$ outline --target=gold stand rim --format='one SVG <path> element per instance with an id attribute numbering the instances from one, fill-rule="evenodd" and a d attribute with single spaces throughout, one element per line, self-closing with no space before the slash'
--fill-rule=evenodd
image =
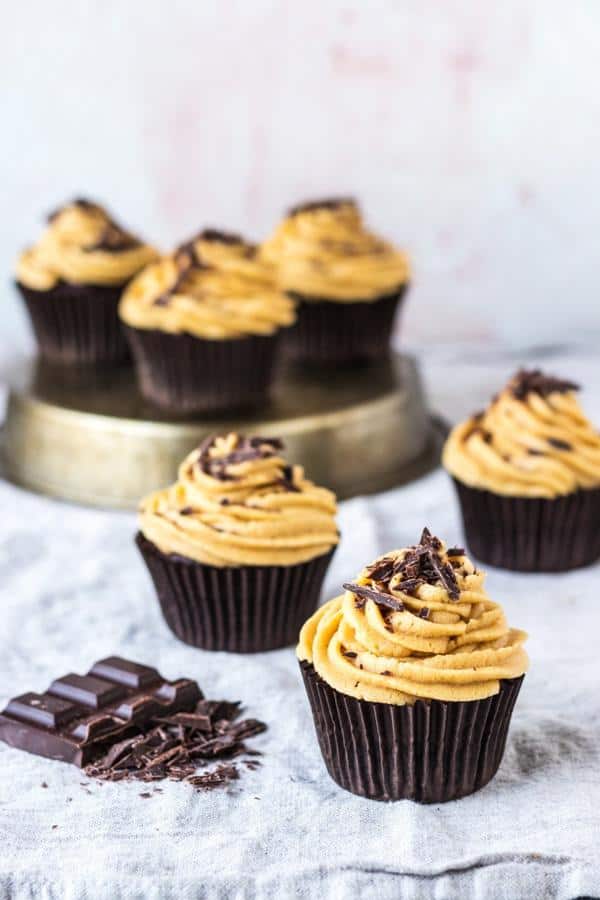
<path id="1" fill-rule="evenodd" d="M 331 487 L 341 499 L 386 490 L 420 476 L 438 465 L 444 426 L 428 415 L 417 366 L 411 356 L 393 355 L 386 363 L 345 372 L 328 372 L 324 381 L 322 371 L 304 372 L 292 370 L 283 373 L 275 400 L 258 416 L 251 414 L 179 421 L 149 408 L 140 397 L 129 369 L 100 373 L 88 370 L 73 372 L 29 360 L 13 369 L 2 441 L 3 470 L 7 478 L 17 484 L 58 499 L 100 507 L 135 508 L 143 495 L 172 481 L 180 460 L 209 433 L 232 430 L 276 435 L 285 439 L 289 460 L 302 463 L 314 482 Z"/>

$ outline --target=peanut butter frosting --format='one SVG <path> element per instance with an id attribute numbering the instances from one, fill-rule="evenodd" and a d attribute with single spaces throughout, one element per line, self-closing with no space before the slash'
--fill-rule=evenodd
<path id="1" fill-rule="evenodd" d="M 24 251 L 17 261 L 16 276 L 19 283 L 32 290 L 49 291 L 62 281 L 77 284 L 86 284 L 98 286 L 116 286 L 124 284 L 158 255 L 152 247 L 142 243 L 114 221 L 102 207 L 87 200 L 77 199 L 58 210 L 49 217 L 48 226 L 37 244 Z"/>
<path id="2" fill-rule="evenodd" d="M 418 699 L 465 701 L 482 699 L 498 693 L 501 680 L 520 677 L 528 669 L 528 658 L 522 646 L 528 636 L 524 632 L 508 627 L 502 607 L 489 598 L 484 588 L 484 573 L 475 569 L 462 548 L 449 548 L 425 528 L 418 545 L 387 553 L 362 571 L 355 582 L 344 584 L 345 593 L 325 604 L 303 626 L 297 651 L 298 659 L 310 662 L 322 679 L 339 692 L 363 700 L 397 705 L 412 704 Z"/>
<path id="3" fill-rule="evenodd" d="M 521 497 L 555 498 L 583 489 L 600 487 L 600 436 L 585 416 L 577 400 L 577 385 L 545 374 L 538 370 L 520 370 L 508 383 L 487 409 L 455 427 L 449 436 L 443 451 L 443 464 L 452 475 L 466 485 L 503 495 Z"/>
<path id="4" fill-rule="evenodd" d="M 208 230 L 176 250 L 174 254 L 147 267 L 127 288 L 120 302 L 120 316 L 126 324 L 139 329 L 157 329 L 172 333 L 186 333 L 208 340 L 234 339 L 250 335 L 272 335 L 280 328 L 292 325 L 295 320 L 294 303 L 276 287 L 273 267 L 259 258 L 256 247 L 237 236 Z"/>
<path id="5" fill-rule="evenodd" d="M 336 500 L 333 493 L 306 480 L 302 466 L 287 464 L 281 455 L 283 444 L 279 439 L 243 436 L 232 433 L 225 436 L 210 437 L 187 457 L 180 466 L 177 483 L 142 500 L 140 515 L 140 528 L 144 536 L 164 553 L 180 555 L 201 563 L 222 567 L 248 565 L 288 566 L 305 562 L 329 552 L 339 541 L 336 523 Z"/>
<path id="6" fill-rule="evenodd" d="M 299 294 L 305 299 L 323 299 L 345 303 L 374 300 L 397 291 L 408 282 L 410 275 L 407 255 L 367 230 L 357 203 L 348 197 L 309 203 L 294 208 L 278 227 L 272 237 L 262 245 L 260 257 L 277 267 L 279 283 L 283 290 Z"/>

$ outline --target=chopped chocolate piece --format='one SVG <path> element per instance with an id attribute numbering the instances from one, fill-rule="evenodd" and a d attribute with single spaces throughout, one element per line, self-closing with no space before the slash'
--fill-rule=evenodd
<path id="1" fill-rule="evenodd" d="M 540 369 L 530 370 L 520 369 L 507 385 L 515 398 L 521 401 L 525 400 L 529 393 L 535 393 L 543 397 L 547 396 L 552 393 L 562 393 L 579 390 L 579 385 L 573 382 L 546 375 Z"/>
<path id="2" fill-rule="evenodd" d="M 422 607 L 419 611 L 418 616 L 419 614 L 419 617 L 424 619 L 428 619 L 430 614 L 430 609 L 427 607 Z"/>
<path id="3" fill-rule="evenodd" d="M 534 456 L 543 456 L 545 455 L 544 451 L 534 448 L 528 448 L 527 451 L 528 454 Z"/>
<path id="4" fill-rule="evenodd" d="M 567 451 L 571 451 L 573 448 L 571 444 L 566 441 L 556 438 L 550 437 L 546 440 L 551 446 L 557 449 Z"/>
<path id="5" fill-rule="evenodd" d="M 240 435 L 235 449 L 225 456 L 217 457 L 210 456 L 210 452 L 216 442 L 216 437 L 212 436 L 204 440 L 198 449 L 197 465 L 207 475 L 221 481 L 236 481 L 236 476 L 227 471 L 229 466 L 234 466 L 246 462 L 261 459 L 267 459 L 277 455 L 284 446 L 282 441 L 277 438 L 247 437 Z"/>
<path id="6" fill-rule="evenodd" d="M 187 516 L 192 515 L 194 511 L 192 507 L 190 506 L 186 506 L 179 510 L 179 514 L 183 516 Z"/>
<path id="7" fill-rule="evenodd" d="M 391 676 L 392 674 L 393 673 L 389 670 L 383 670 L 381 673 L 381 675 L 386 676 Z"/>
<path id="8" fill-rule="evenodd" d="M 454 563 L 443 562 L 441 557 L 442 543 L 438 538 L 432 535 L 428 528 L 424 528 L 418 545 L 408 548 L 403 557 L 393 560 L 387 556 L 366 569 L 368 576 L 383 587 L 380 593 L 386 596 L 393 579 L 394 589 L 410 595 L 423 584 L 436 585 L 440 582 L 452 600 L 457 600 L 460 593 L 453 567 Z M 464 548 L 452 548 L 446 555 L 464 556 Z"/>
<path id="9" fill-rule="evenodd" d="M 465 555 L 465 549 L 460 547 L 454 547 L 447 549 L 446 554 L 449 557 L 456 557 Z"/>
<path id="10" fill-rule="evenodd" d="M 233 245 L 240 244 L 242 245 L 246 243 L 240 235 L 233 233 L 225 232 L 212 228 L 206 228 L 197 235 L 193 242 L 200 241 L 213 242 Z"/>
<path id="11" fill-rule="evenodd" d="M 372 600 L 378 605 L 397 611 L 404 611 L 404 605 L 401 600 L 389 594 L 383 593 L 373 589 L 353 583 L 344 583 L 343 588 L 353 593 L 363 606 L 368 599 Z"/>
<path id="12" fill-rule="evenodd" d="M 322 209 L 334 210 L 347 205 L 356 206 L 356 201 L 351 197 L 339 197 L 335 198 L 327 198 L 319 200 L 305 202 L 297 205 L 289 209 L 288 216 L 294 216 L 301 213 L 315 211 Z"/>
<path id="13" fill-rule="evenodd" d="M 107 221 L 97 240 L 92 244 L 83 248 L 85 252 L 91 252 L 100 250 L 110 252 L 120 252 L 136 248 L 140 246 L 141 242 L 128 232 L 112 221 Z"/>
<path id="14" fill-rule="evenodd" d="M 342 649 L 341 651 L 343 656 L 350 659 L 354 659 L 357 657 L 357 653 L 353 651 L 345 650 L 347 649 Z"/>
<path id="15" fill-rule="evenodd" d="M 388 557 L 384 557 L 367 568 L 366 571 L 367 575 L 375 581 L 384 583 L 388 583 L 393 574 L 395 561 Z"/>

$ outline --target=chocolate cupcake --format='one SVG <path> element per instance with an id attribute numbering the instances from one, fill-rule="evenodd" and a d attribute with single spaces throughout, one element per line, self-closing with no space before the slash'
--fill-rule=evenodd
<path id="1" fill-rule="evenodd" d="M 128 348 L 118 317 L 117 308 L 122 291 L 132 277 L 157 256 L 156 252 L 119 226 L 104 209 L 89 200 L 76 199 L 49 216 L 48 227 L 37 244 L 22 253 L 17 263 L 16 284 L 25 302 L 41 355 L 48 360 L 61 363 L 99 363 L 120 361 L 128 357 Z"/>
<path id="2" fill-rule="evenodd" d="M 396 312 L 408 286 L 409 266 L 406 255 L 370 232 L 364 226 L 360 210 L 352 199 L 341 198 L 307 203 L 293 208 L 268 241 L 261 247 L 261 256 L 277 267 L 279 284 L 298 304 L 296 325 L 286 333 L 285 349 L 290 359 L 315 363 L 345 363 L 374 360 L 387 355 Z"/>
<path id="3" fill-rule="evenodd" d="M 410 799 L 422 803 L 439 803 L 463 797 L 482 788 L 495 775 L 502 758 L 512 711 L 529 661 L 522 647 L 527 634 L 509 628 L 502 609 L 484 590 L 484 573 L 476 570 L 461 548 L 449 548 L 425 529 L 418 545 L 383 555 L 360 573 L 355 582 L 344 584 L 345 593 L 322 606 L 303 626 L 297 651 L 323 758 L 331 777 L 345 790 L 376 800 Z"/>
<path id="4" fill-rule="evenodd" d="M 151 265 L 132 282 L 121 300 L 120 311 L 134 356 L 140 388 L 145 397 L 157 405 L 176 413 L 202 412 L 256 407 L 267 400 L 271 389 L 281 331 L 295 320 L 293 302 L 276 288 L 272 269 L 257 257 L 256 248 L 236 236 L 207 230 L 169 256 Z"/>
<path id="5" fill-rule="evenodd" d="M 325 574 L 339 539 L 335 521 L 336 496 L 306 479 L 302 467 L 287 464 L 281 455 L 283 444 L 277 439 L 231 435 L 209 438 L 183 461 L 176 484 L 150 495 L 141 503 L 140 528 L 136 540 L 154 582 L 165 620 L 175 635 L 188 644 L 205 649 L 253 652 L 273 649 L 294 643 L 302 621 L 316 608 Z"/>
<path id="6" fill-rule="evenodd" d="M 515 375 L 487 409 L 455 427 L 447 440 L 443 454 L 443 465 L 453 477 L 462 511 L 467 545 L 477 558 L 491 565 L 519 571 L 564 571 L 586 565 L 600 559 L 600 435 L 585 417 L 576 397 L 577 384 L 534 371 L 521 370 Z"/>

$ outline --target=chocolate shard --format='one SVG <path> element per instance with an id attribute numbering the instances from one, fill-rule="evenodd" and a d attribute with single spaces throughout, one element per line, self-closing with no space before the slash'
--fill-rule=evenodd
<path id="1" fill-rule="evenodd" d="M 204 440 L 198 449 L 198 455 L 196 465 L 206 474 L 213 478 L 223 481 L 235 481 L 238 477 L 229 471 L 229 467 L 256 460 L 274 457 L 284 448 L 283 442 L 278 438 L 265 438 L 256 436 L 248 437 L 239 434 L 235 449 L 225 456 L 212 456 L 210 452 L 215 445 L 216 435 Z M 285 469 L 281 481 L 285 483 Z M 291 481 L 289 489 L 295 489 Z"/>
<path id="2" fill-rule="evenodd" d="M 552 437 L 548 437 L 547 441 L 550 445 L 556 449 L 566 451 L 570 451 L 573 449 L 572 445 L 568 442 L 564 440 Z"/>
<path id="3" fill-rule="evenodd" d="M 349 196 L 340 196 L 309 201 L 298 204 L 289 209 L 288 215 L 292 217 L 301 213 L 316 211 L 323 209 L 328 210 L 335 210 L 343 206 L 356 206 L 356 200 Z"/>
<path id="4" fill-rule="evenodd" d="M 353 583 L 343 583 L 343 588 L 353 593 L 363 605 L 367 600 L 371 600 L 379 606 L 396 611 L 403 611 L 405 607 L 401 600 L 389 594 L 381 592 L 371 588 Z"/>
<path id="5" fill-rule="evenodd" d="M 547 375 L 538 369 L 531 370 L 521 369 L 513 377 L 509 383 L 508 388 L 516 399 L 524 401 L 530 392 L 545 397 L 553 393 L 563 393 L 579 390 L 579 385 L 574 382 Z"/>

